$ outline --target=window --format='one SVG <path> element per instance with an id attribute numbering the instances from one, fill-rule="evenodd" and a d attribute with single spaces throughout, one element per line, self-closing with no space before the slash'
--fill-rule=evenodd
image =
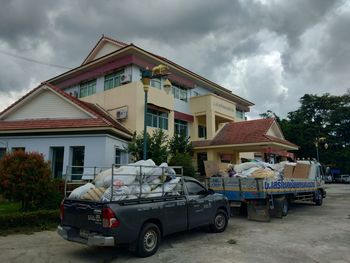
<path id="1" fill-rule="evenodd" d="M 175 129 L 175 133 L 182 134 L 180 133 L 184 133 L 187 137 L 187 122 L 185 121 L 180 120 L 176 119 L 174 121 Z"/>
<path id="2" fill-rule="evenodd" d="M 185 181 L 185 182 L 188 192 L 189 195 L 198 195 L 205 194 L 207 191 L 203 186 L 196 182 L 192 181 Z"/>
<path id="3" fill-rule="evenodd" d="M 179 99 L 183 101 L 188 101 L 187 93 L 187 89 L 184 88 L 176 85 L 173 85 L 172 88 L 172 93 L 174 97 L 174 98 Z"/>
<path id="4" fill-rule="evenodd" d="M 246 118 L 245 117 L 245 112 L 239 109 L 236 109 L 236 117 L 242 119 Z"/>
<path id="5" fill-rule="evenodd" d="M 128 160 L 127 162 L 127 155 L 126 151 L 123 150 L 118 147 L 115 147 L 115 164 L 127 164 Z"/>
<path id="6" fill-rule="evenodd" d="M 198 137 L 201 138 L 206 138 L 207 134 L 207 131 L 205 126 L 199 125 L 198 126 Z"/>
<path id="7" fill-rule="evenodd" d="M 120 70 L 120 71 L 115 72 L 111 74 L 105 76 L 104 85 L 104 90 L 108 90 L 121 85 L 121 78 L 124 73 L 124 70 Z"/>
<path id="8" fill-rule="evenodd" d="M 96 93 L 96 80 L 92 80 L 92 81 L 87 82 L 80 85 L 80 98 L 92 95 Z"/>
<path id="9" fill-rule="evenodd" d="M 146 122 L 147 126 L 152 127 L 168 130 L 168 114 L 167 112 L 163 112 L 151 109 L 148 109 L 147 111 Z"/>
<path id="10" fill-rule="evenodd" d="M 0 148 L 0 158 L 1 160 L 3 156 L 5 156 L 7 149 L 5 148 Z"/>
<path id="11" fill-rule="evenodd" d="M 196 91 L 192 91 L 192 96 L 199 96 L 199 93 Z"/>
<path id="12" fill-rule="evenodd" d="M 13 147 L 12 150 L 13 152 L 17 151 L 21 151 L 25 152 L 25 147 Z"/>
<path id="13" fill-rule="evenodd" d="M 159 89 L 161 89 L 161 80 L 159 79 L 151 79 L 151 83 L 150 83 L 152 87 Z"/>

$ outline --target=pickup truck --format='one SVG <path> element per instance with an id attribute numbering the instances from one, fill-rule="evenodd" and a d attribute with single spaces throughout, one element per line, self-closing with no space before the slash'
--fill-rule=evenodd
<path id="1" fill-rule="evenodd" d="M 62 201 L 60 209 L 61 222 L 57 230 L 59 235 L 67 240 L 84 244 L 91 246 L 120 246 L 127 245 L 129 249 L 136 252 L 138 256 L 143 257 L 151 256 L 157 251 L 162 237 L 174 233 L 184 231 L 203 226 L 209 226 L 213 232 L 222 232 L 226 229 L 229 218 L 229 206 L 228 199 L 221 194 L 214 193 L 214 191 L 206 188 L 194 178 L 181 176 L 179 183 L 182 187 L 182 191 L 177 195 L 164 195 L 159 197 L 141 198 L 126 200 L 103 202 L 70 199 L 66 198 Z"/>

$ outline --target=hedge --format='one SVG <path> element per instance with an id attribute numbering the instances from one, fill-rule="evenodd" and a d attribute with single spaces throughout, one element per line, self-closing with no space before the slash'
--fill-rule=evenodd
<path id="1" fill-rule="evenodd" d="M 23 212 L 18 212 L 4 215 L 0 215 L 0 230 L 5 230 L 11 228 L 27 226 L 40 226 L 48 224 L 57 223 L 57 225 L 60 221 L 59 216 L 59 210 L 37 210 L 39 211 Z"/>

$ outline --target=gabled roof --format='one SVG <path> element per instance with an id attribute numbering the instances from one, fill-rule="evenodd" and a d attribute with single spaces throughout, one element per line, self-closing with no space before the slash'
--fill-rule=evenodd
<path id="1" fill-rule="evenodd" d="M 103 47 L 106 42 L 110 43 L 118 47 L 124 47 L 128 45 L 128 44 L 125 43 L 108 37 L 104 35 L 102 35 L 102 36 L 88 55 L 84 60 L 82 64 L 83 65 L 93 60 L 95 55 L 97 54 L 99 50 Z"/>
<path id="2" fill-rule="evenodd" d="M 69 79 L 71 76 L 80 72 L 84 72 L 89 70 L 98 64 L 100 65 L 105 60 L 110 60 L 115 56 L 130 52 L 137 52 L 151 59 L 157 61 L 154 63 L 160 63 L 166 65 L 170 67 L 170 69 L 174 69 L 189 77 L 206 84 L 225 97 L 239 101 L 243 105 L 247 107 L 245 108 L 249 111 L 249 106 L 253 106 L 253 103 L 239 96 L 234 94 L 231 90 L 227 89 L 212 81 L 204 77 L 197 74 L 190 70 L 185 68 L 166 58 L 155 54 L 145 50 L 133 44 L 127 44 L 113 39 L 105 36 L 102 37 L 95 46 L 84 61 L 82 65 L 57 76 L 47 81 L 51 83 L 58 84 L 63 80 Z M 103 45 L 106 41 L 112 41 L 109 43 L 113 43 L 120 46 L 120 49 L 117 50 L 103 56 L 93 59 L 94 55 Z"/>
<path id="3" fill-rule="evenodd" d="M 84 102 L 49 83 L 43 82 L 42 84 L 25 95 L 0 113 L 0 131 L 22 130 L 43 129 L 52 129 L 93 128 L 99 127 L 102 128 L 109 128 L 114 129 L 126 137 L 131 137 L 132 133 L 130 130 L 116 120 L 115 120 L 102 108 L 96 104 Z M 40 119 L 10 120 L 12 121 L 1 120 L 3 118 L 13 110 L 20 107 L 25 103 L 35 96 L 38 95 L 41 89 L 49 89 L 55 93 L 69 101 L 77 107 L 90 115 L 92 118 L 82 119 Z"/>
<path id="4" fill-rule="evenodd" d="M 211 140 L 198 141 L 192 142 L 194 148 L 203 147 L 209 147 L 234 145 L 255 144 L 262 143 L 284 145 L 289 149 L 298 149 L 298 146 L 282 138 L 275 137 L 267 134 L 269 130 L 273 125 L 277 125 L 277 128 L 280 129 L 275 119 L 273 118 L 266 119 L 260 119 L 247 121 L 226 123 L 213 139 Z"/>

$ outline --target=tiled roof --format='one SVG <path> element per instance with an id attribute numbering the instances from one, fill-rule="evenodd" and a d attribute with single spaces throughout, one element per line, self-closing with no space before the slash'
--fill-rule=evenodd
<path id="1" fill-rule="evenodd" d="M 212 140 L 200 141 L 196 141 L 192 143 L 194 147 L 216 146 L 223 145 L 229 145 L 244 144 L 253 143 L 272 142 L 284 144 L 293 147 L 298 148 L 298 146 L 286 140 L 282 139 L 272 136 L 266 134 L 275 121 L 272 117 L 268 119 L 261 119 L 248 121 L 236 122 L 232 122 L 225 124 L 225 125 Z"/>
<path id="2" fill-rule="evenodd" d="M 102 127 L 111 127 L 121 131 L 129 135 L 132 135 L 132 132 L 116 120 L 115 120 L 103 109 L 95 104 L 84 102 L 49 83 L 43 82 L 40 86 L 34 89 L 6 109 L 0 113 L 0 116 L 7 112 L 30 95 L 45 85 L 50 88 L 89 113 L 93 116 L 91 119 L 35 119 L 29 120 L 7 121 L 0 121 L 0 130 L 15 130 L 38 129 L 72 128 Z"/>
<path id="3" fill-rule="evenodd" d="M 0 131 L 22 130 L 45 129 L 52 129 L 73 128 L 77 128 L 100 127 L 106 127 L 106 123 L 100 119 L 35 119 L 31 120 L 26 120 L 4 121 L 0 121 Z"/>

